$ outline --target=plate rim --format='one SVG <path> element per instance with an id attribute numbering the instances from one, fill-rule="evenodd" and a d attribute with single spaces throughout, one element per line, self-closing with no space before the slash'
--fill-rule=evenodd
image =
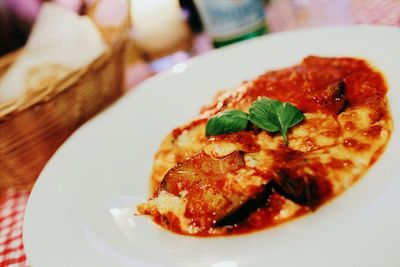
<path id="1" fill-rule="evenodd" d="M 106 114 L 112 113 L 117 106 L 124 102 L 128 102 L 137 92 L 141 91 L 149 84 L 156 82 L 158 80 L 176 74 L 170 69 L 168 69 L 159 73 L 136 86 L 113 104 L 92 118 L 77 129 L 68 138 L 57 150 L 45 165 L 31 190 L 24 213 L 23 226 L 23 240 L 26 256 L 31 259 L 33 244 L 28 240 L 29 232 L 29 220 L 32 220 L 31 216 L 33 207 L 32 201 L 40 191 L 41 184 L 47 179 L 43 174 L 50 164 L 57 160 L 58 156 L 71 141 L 85 129 L 100 120 L 103 115 Z M 225 51 L 236 49 L 247 46 L 251 43 L 261 42 L 265 39 L 274 38 L 280 38 L 280 36 L 290 35 L 294 33 L 298 34 L 300 32 L 317 32 L 323 30 L 371 30 L 386 29 L 400 31 L 400 28 L 394 26 L 374 25 L 368 25 L 360 24 L 358 25 L 350 25 L 328 26 L 297 29 L 281 32 L 273 33 L 256 38 L 243 42 L 238 43 L 219 49 L 213 50 L 205 54 L 196 56 L 184 62 L 188 68 L 192 68 L 202 60 L 207 60 L 212 57 L 219 54 L 226 53 Z M 392 114 L 393 120 L 394 122 L 396 114 Z"/>

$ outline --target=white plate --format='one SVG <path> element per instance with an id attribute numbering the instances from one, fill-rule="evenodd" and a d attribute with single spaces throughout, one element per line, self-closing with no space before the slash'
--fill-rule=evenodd
<path id="1" fill-rule="evenodd" d="M 45 168 L 32 191 L 25 216 L 24 231 L 24 243 L 28 257 L 34 267 L 75 266 L 197 266 L 224 267 L 259 266 L 400 266 L 399 246 L 400 242 L 400 136 L 399 132 L 400 116 L 400 28 L 357 26 L 349 27 L 321 28 L 273 34 L 219 50 L 176 66 L 169 71 L 148 80 L 109 109 L 79 129 L 58 151 Z M 311 54 L 326 56 L 346 56 L 366 58 L 385 74 L 389 87 L 389 98 L 395 123 L 395 129 L 386 151 L 380 159 L 360 181 L 344 193 L 312 214 L 271 229 L 241 236 L 210 238 L 198 238 L 178 235 L 160 228 L 145 217 L 133 217 L 134 206 L 148 197 L 148 182 L 153 156 L 164 136 L 174 127 L 191 119 L 203 104 L 209 103 L 216 90 L 233 87 L 243 80 L 253 78 L 264 71 L 298 63 L 304 57 Z"/>

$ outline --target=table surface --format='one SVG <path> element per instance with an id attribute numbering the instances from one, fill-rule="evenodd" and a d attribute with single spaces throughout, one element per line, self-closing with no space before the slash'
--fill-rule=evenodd
<path id="1" fill-rule="evenodd" d="M 359 23 L 400 26 L 400 0 L 339 0 L 335 1 L 319 0 L 271 0 L 267 8 L 267 22 L 271 32 L 282 31 L 292 29 L 326 25 L 361 24 Z M 22 236 L 23 216 L 30 191 L 20 191 L 10 188 L 4 192 L 0 192 L 0 267 L 13 266 L 29 266 L 29 261 L 24 252 L 22 240 Z M 131 88 L 155 73 L 149 69 L 149 65 L 143 62 L 128 69 L 127 74 L 127 87 Z M 204 35 L 195 36 L 194 45 L 195 53 L 200 54 L 205 53 L 211 49 L 209 39 Z"/>

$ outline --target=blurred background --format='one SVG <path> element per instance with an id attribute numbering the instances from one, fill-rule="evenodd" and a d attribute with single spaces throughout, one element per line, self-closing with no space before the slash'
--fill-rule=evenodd
<path id="1" fill-rule="evenodd" d="M 128 4 L 130 9 L 131 23 L 130 36 L 131 40 L 127 71 L 126 88 L 129 88 L 157 72 L 195 55 L 205 53 L 215 48 L 263 34 L 294 29 L 327 25 L 358 24 L 362 23 L 400 26 L 400 0 L 249 0 L 142 0 L 131 0 Z M 43 2 L 52 2 L 43 0 L 0 0 L 0 56 L 22 47 L 25 44 Z M 113 23 L 121 14 L 120 8 L 124 5 L 123 1 L 102 0 L 102 5 L 99 9 L 98 19 L 106 23 Z M 88 8 L 96 0 L 53 0 L 71 9 L 80 14 L 85 14 Z"/>

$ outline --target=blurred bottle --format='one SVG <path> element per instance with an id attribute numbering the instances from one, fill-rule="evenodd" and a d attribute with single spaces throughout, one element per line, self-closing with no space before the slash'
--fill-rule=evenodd
<path id="1" fill-rule="evenodd" d="M 212 39 L 214 47 L 218 48 L 229 44 L 248 39 L 265 34 L 267 30 L 265 17 L 264 0 L 195 0 L 195 3 L 198 9 L 207 33 Z"/>
<path id="2" fill-rule="evenodd" d="M 150 60 L 161 58 L 179 51 L 186 51 L 190 50 L 192 38 L 190 29 L 184 19 L 178 0 L 131 0 L 131 11 L 133 30 L 133 36 L 137 44 L 146 54 Z"/>
<path id="3" fill-rule="evenodd" d="M 187 22 L 194 33 L 199 33 L 203 31 L 203 25 L 201 21 L 200 16 L 197 9 L 195 3 L 194 5 L 194 0 L 179 0 L 180 6 L 181 6 L 186 17 Z"/>
<path id="4" fill-rule="evenodd" d="M 157 72 L 170 68 L 173 65 L 182 62 L 190 57 L 192 42 L 192 33 L 190 28 L 185 21 L 185 17 L 178 0 L 131 0 L 132 33 L 131 34 L 133 40 L 141 51 L 144 57 L 148 62 L 152 71 Z"/>

